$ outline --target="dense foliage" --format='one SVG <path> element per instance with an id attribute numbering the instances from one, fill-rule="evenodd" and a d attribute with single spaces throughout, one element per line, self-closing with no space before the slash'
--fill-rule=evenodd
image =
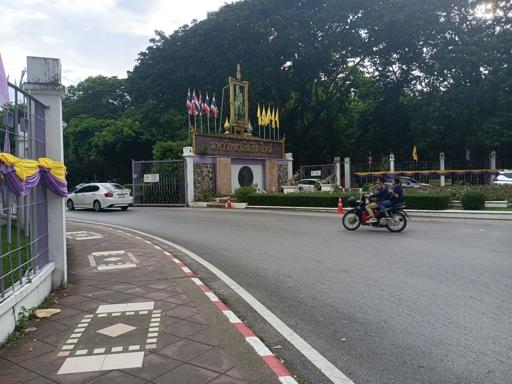
<path id="1" fill-rule="evenodd" d="M 468 191 L 463 194 L 461 200 L 462 205 L 463 209 L 468 210 L 479 210 L 485 208 L 485 195 L 478 191 Z"/>
<path id="2" fill-rule="evenodd" d="M 435 158 L 441 150 L 450 158 L 464 158 L 466 148 L 471 150 L 472 157 L 483 157 L 494 148 L 500 157 L 512 156 L 512 3 L 504 0 L 387 0 L 242 0 L 209 14 L 206 20 L 183 26 L 169 36 L 159 31 L 147 49 L 139 54 L 137 63 L 126 79 L 98 77 L 88 79 L 70 89 L 70 95 L 64 106 L 64 117 L 69 126 L 66 132 L 66 154 L 72 177 L 83 179 L 97 177 L 129 180 L 129 160 L 177 154 L 174 147 L 165 143 L 189 139 L 184 104 L 187 88 L 217 93 L 219 108 L 221 91 L 237 63 L 241 64 L 243 77 L 251 82 L 251 120 L 255 126 L 257 102 L 280 107 L 282 129 L 286 135 L 288 151 L 293 152 L 297 164 L 330 162 L 334 156 L 349 156 L 356 160 L 365 160 L 371 150 L 374 158 L 393 151 L 401 162 L 410 160 L 412 146 L 417 144 L 419 159 Z"/>

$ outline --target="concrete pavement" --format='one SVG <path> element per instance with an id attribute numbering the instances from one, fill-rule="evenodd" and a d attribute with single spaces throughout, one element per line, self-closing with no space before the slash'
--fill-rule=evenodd
<path id="1" fill-rule="evenodd" d="M 405 232 L 398 235 L 366 228 L 354 232 L 342 231 L 338 216 L 313 213 L 271 212 L 239 210 L 145 209 L 136 208 L 130 212 L 75 212 L 68 217 L 114 223 L 137 228 L 181 244 L 205 258 L 234 279 L 268 307 L 282 320 L 357 383 L 504 383 L 512 373 L 507 361 L 511 351 L 512 290 L 508 282 L 512 271 L 510 260 L 510 235 L 512 226 L 509 222 L 413 219 Z M 282 345 L 280 352 L 290 368 L 313 383 L 330 383 L 301 354 L 296 351 L 231 291 L 194 261 L 184 259 L 216 291 L 222 291 L 229 302 L 270 345 Z"/>
<path id="2" fill-rule="evenodd" d="M 222 302 L 211 297 L 211 292 L 179 259 L 180 251 L 128 233 L 97 226 L 69 224 L 68 228 L 69 254 L 69 285 L 67 289 L 56 292 L 45 305 L 62 310 L 52 317 L 31 322 L 28 327 L 33 329 L 14 345 L 0 349 L 1 384 L 22 383 L 122 383 L 127 384 L 202 383 L 223 384 L 262 383 L 277 384 L 281 381 L 264 361 L 272 361 L 283 372 L 287 371 L 273 355 L 267 353 L 264 360 L 250 347 L 260 341 L 252 334 L 250 346 L 233 325 L 250 333 L 243 323 L 232 324 L 238 318 Z M 230 322 L 225 316 L 229 310 Z"/>

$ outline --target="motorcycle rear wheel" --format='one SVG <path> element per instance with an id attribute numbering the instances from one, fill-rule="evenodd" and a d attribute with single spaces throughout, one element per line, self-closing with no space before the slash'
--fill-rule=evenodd
<path id="1" fill-rule="evenodd" d="M 360 217 L 355 213 L 357 212 L 350 211 L 345 213 L 342 219 L 342 223 L 344 228 L 348 230 L 354 230 L 358 229 L 361 224 L 361 222 Z"/>
<path id="2" fill-rule="evenodd" d="M 396 212 L 391 215 L 392 219 L 397 221 L 397 223 L 391 224 L 387 224 L 386 227 L 389 231 L 396 233 L 403 231 L 406 228 L 407 224 L 407 219 L 404 213 L 400 212 Z"/>

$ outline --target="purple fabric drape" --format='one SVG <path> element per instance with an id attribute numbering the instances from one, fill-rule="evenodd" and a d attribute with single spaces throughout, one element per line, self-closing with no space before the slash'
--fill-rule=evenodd
<path id="1" fill-rule="evenodd" d="M 41 180 L 47 188 L 55 194 L 62 197 L 67 196 L 67 183 L 59 180 L 50 173 L 48 169 L 42 168 L 32 176 L 28 177 L 25 181 L 22 181 L 16 176 L 14 167 L 5 165 L 0 163 L 0 171 L 3 175 L 5 183 L 10 191 L 17 196 L 20 197 L 26 196 L 39 182 Z"/>
<path id="2" fill-rule="evenodd" d="M 40 168 L 39 173 L 44 184 L 47 188 L 55 194 L 63 197 L 67 196 L 67 182 L 63 182 L 56 178 L 50 173 L 48 169 L 44 168 Z"/>
<path id="3" fill-rule="evenodd" d="M 39 183 L 40 177 L 40 172 L 36 173 L 32 176 L 28 177 L 25 181 L 21 181 L 16 175 L 15 172 L 14 167 L 0 164 L 0 171 L 3 175 L 6 184 L 10 191 L 17 196 L 22 197 L 27 195 L 33 187 L 34 188 Z"/>

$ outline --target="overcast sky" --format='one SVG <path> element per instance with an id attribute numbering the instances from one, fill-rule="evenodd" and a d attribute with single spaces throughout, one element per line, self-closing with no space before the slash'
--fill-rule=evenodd
<path id="1" fill-rule="evenodd" d="M 19 79 L 22 69 L 26 67 L 26 56 L 37 56 L 56 57 L 61 59 L 63 72 L 62 76 L 64 85 L 75 84 L 88 76 L 99 75 L 126 77 L 126 71 L 132 69 L 139 52 L 145 49 L 149 44 L 148 40 L 154 36 L 154 30 L 162 30 L 169 34 L 182 25 L 188 23 L 193 19 L 205 19 L 207 12 L 216 10 L 223 4 L 233 0 L 195 0 L 191 2 L 178 0 L 0 0 L 0 51 L 6 71 L 10 80 Z"/>

